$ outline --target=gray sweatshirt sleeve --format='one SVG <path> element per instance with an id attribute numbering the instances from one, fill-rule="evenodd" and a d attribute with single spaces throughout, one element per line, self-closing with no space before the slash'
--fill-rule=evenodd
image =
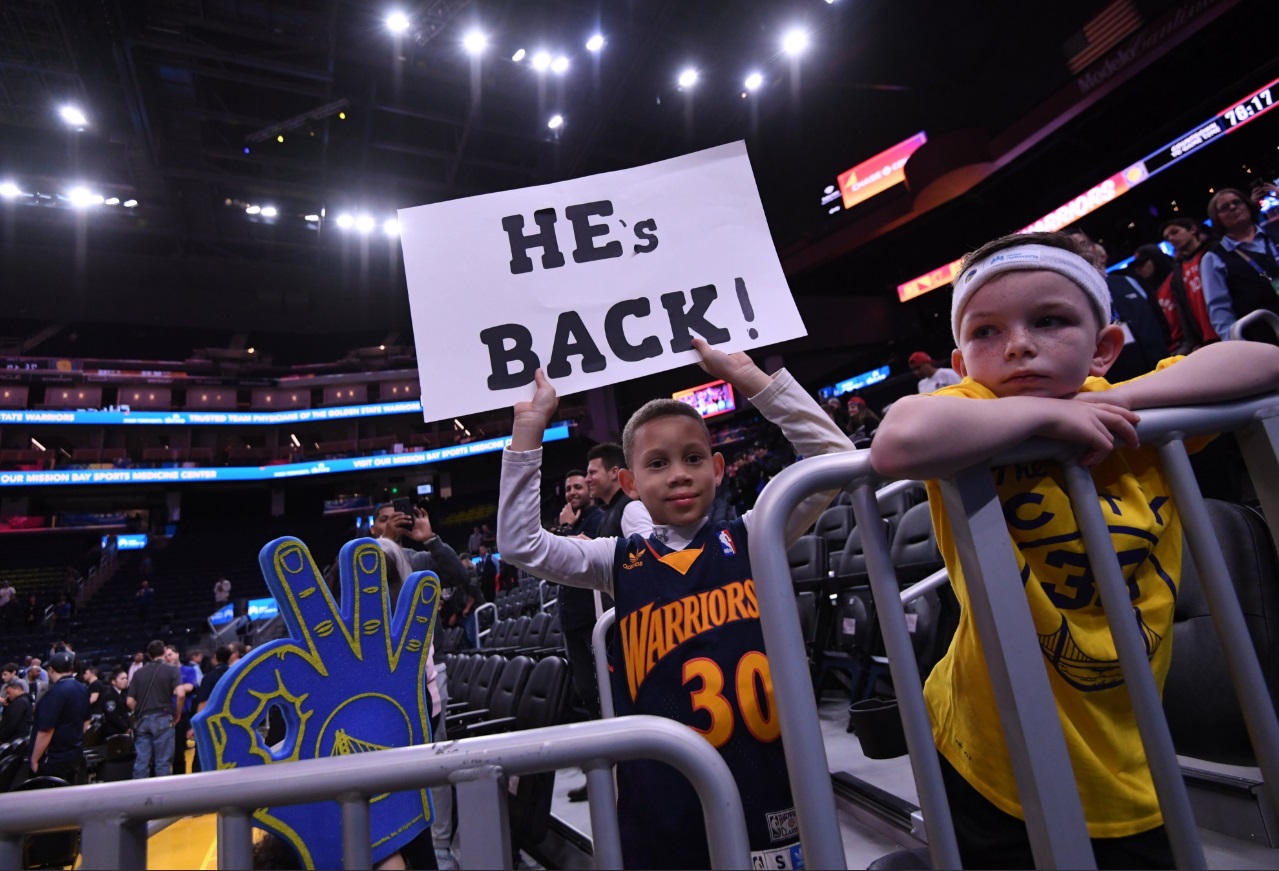
<path id="1" fill-rule="evenodd" d="M 497 545 L 503 559 L 542 579 L 571 586 L 591 588 L 612 594 L 612 568 L 617 539 L 613 537 L 590 539 L 556 536 L 542 529 L 540 522 L 540 498 L 542 449 L 525 452 L 504 451 L 498 510 Z"/>

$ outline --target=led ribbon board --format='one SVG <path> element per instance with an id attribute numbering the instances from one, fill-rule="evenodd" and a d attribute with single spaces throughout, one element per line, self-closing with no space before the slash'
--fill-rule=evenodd
<path id="1" fill-rule="evenodd" d="M 0 410 L 0 423 L 104 425 L 124 424 L 135 425 L 273 425 L 413 413 L 422 415 L 421 401 L 409 401 L 326 408 L 263 412 L 131 411 L 127 410 Z"/>
<path id="2" fill-rule="evenodd" d="M 1122 195 L 1141 183 L 1219 138 L 1232 132 L 1274 108 L 1275 89 L 1279 79 L 1275 79 L 1191 130 L 1123 170 L 1116 173 L 1018 232 L 1050 232 L 1062 229 Z M 951 283 L 958 273 L 959 259 L 897 286 L 899 301 L 904 302 Z"/>
<path id="3" fill-rule="evenodd" d="M 474 443 L 438 448 L 420 452 L 251 467 L 72 470 L 0 471 L 0 487 L 175 483 L 272 480 L 416 466 L 502 450 L 510 443 L 510 437 L 500 437 Z M 569 438 L 568 422 L 560 422 L 545 430 L 543 441 L 548 442 Z"/>

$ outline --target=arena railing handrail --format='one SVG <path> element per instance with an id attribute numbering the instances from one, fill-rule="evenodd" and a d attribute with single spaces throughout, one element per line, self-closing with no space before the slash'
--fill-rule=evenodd
<path id="1" fill-rule="evenodd" d="M 218 868 L 252 868 L 251 813 L 255 808 L 335 799 L 341 806 L 344 868 L 371 868 L 369 799 L 385 793 L 452 784 L 457 787 L 460 852 L 467 868 L 510 868 L 512 855 L 506 818 L 507 778 L 577 766 L 606 779 L 615 761 L 652 758 L 678 768 L 696 788 L 705 818 L 712 867 L 750 869 L 750 856 L 740 796 L 728 765 L 702 736 L 671 720 L 650 716 L 632 716 L 341 757 L 273 765 L 267 778 L 259 766 L 213 772 L 41 791 L 38 802 L 21 793 L 0 796 L 0 869 L 23 868 L 22 842 L 24 834 L 80 827 L 83 832 L 82 868 L 145 868 L 148 820 L 217 812 Z M 601 792 L 590 795 L 596 868 L 622 867 L 615 805 Z"/>
<path id="2" fill-rule="evenodd" d="M 786 520 L 805 497 L 823 490 L 845 488 L 852 494 L 856 524 L 864 530 L 863 547 L 927 830 L 932 868 L 959 867 L 959 856 L 896 578 L 875 500 L 876 476 L 866 450 L 808 458 L 780 472 L 760 494 L 749 549 L 806 864 L 829 868 L 846 868 L 825 755 L 783 540 Z M 1052 776 L 1070 764 L 1004 520 L 989 467 L 1049 458 L 1063 463 L 1088 553 L 1109 553 L 1110 559 L 1090 559 L 1104 600 L 1112 612 L 1125 613 L 1127 594 L 1089 473 L 1074 462 L 1075 450 L 1057 443 L 1037 439 L 940 482 L 968 585 L 973 614 L 987 659 L 1037 865 L 1042 868 L 1095 867 L 1080 801 L 1072 780 Z M 1279 396 L 1271 395 L 1205 406 L 1143 410 L 1137 430 L 1142 442 L 1156 444 L 1176 502 L 1185 517 L 1186 539 L 1200 574 L 1271 803 L 1279 796 L 1279 726 L 1238 603 L 1190 466 L 1184 438 L 1238 430 L 1238 439 L 1273 535 L 1279 530 Z M 1204 868 L 1203 855 L 1149 666 L 1131 621 L 1122 621 L 1116 640 L 1178 867 Z M 989 595 L 993 589 L 1017 591 L 1015 595 Z"/>

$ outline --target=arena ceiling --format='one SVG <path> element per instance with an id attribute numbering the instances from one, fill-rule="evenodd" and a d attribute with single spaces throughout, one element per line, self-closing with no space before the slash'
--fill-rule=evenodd
<path id="1" fill-rule="evenodd" d="M 0 8 L 0 179 L 48 196 L 4 200 L 4 308 L 32 321 L 62 319 L 309 330 L 408 322 L 398 244 L 380 229 L 398 208 L 632 166 L 746 138 L 774 237 L 807 319 L 845 329 L 818 331 L 806 350 L 828 356 L 904 328 L 893 286 L 954 256 L 957 234 L 970 246 L 1050 209 L 1165 139 L 1276 61 L 1261 21 L 1267 0 L 1090 0 L 1052 7 L 1016 0 L 966 4 L 908 0 L 424 0 L 400 7 L 411 23 L 398 37 L 385 26 L 391 0 L 7 0 Z M 820 197 L 839 172 L 924 129 L 932 150 L 904 185 L 849 213 L 828 215 Z M 1100 15 L 1128 38 L 1178 13 L 1183 31 L 1090 97 L 1080 83 Z M 568 61 L 565 73 L 534 71 L 531 56 L 541 48 Z M 784 33 L 804 27 L 811 44 L 795 59 L 780 50 Z M 336 226 L 340 214 L 369 215 L 376 224 L 368 235 Z M 464 35 L 478 27 L 489 41 L 478 60 L 463 49 Z M 86 123 L 69 126 L 58 110 L 69 103 L 82 107 Z M 67 197 L 74 188 L 106 202 L 76 209 Z M 688 66 L 700 72 L 697 84 L 681 89 L 676 78 Z M 757 70 L 762 86 L 749 93 L 742 82 Z M 598 54 L 584 46 L 596 32 L 605 38 Z"/>

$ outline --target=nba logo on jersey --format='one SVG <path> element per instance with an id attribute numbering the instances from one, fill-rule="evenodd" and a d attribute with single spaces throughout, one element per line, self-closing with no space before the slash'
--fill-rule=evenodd
<path id="1" fill-rule="evenodd" d="M 728 529 L 724 529 L 720 531 L 718 536 L 724 555 L 730 557 L 736 555 L 736 548 Z"/>

